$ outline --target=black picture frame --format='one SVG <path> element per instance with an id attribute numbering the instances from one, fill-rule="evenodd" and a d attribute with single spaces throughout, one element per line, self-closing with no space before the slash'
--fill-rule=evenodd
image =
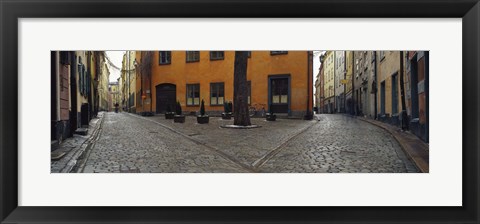
<path id="1" fill-rule="evenodd" d="M 0 66 L 0 143 L 1 147 L 0 176 L 0 223 L 473 223 L 480 223 L 479 204 L 479 163 L 478 143 L 479 69 L 480 5 L 477 0 L 299 0 L 263 0 L 259 1 L 217 0 L 145 0 L 141 1 L 129 0 L 110 1 L 106 0 L 95 1 L 83 0 L 0 0 L 0 10 L 1 22 L 0 29 L 1 43 Z M 18 206 L 18 158 L 17 154 L 18 140 L 18 43 L 18 18 L 58 18 L 60 17 L 74 18 L 81 17 L 98 18 L 143 17 L 212 17 L 216 18 L 235 17 L 282 17 L 291 18 L 296 17 L 311 18 L 315 17 L 424 18 L 462 18 L 462 53 L 463 63 L 462 67 L 463 139 L 463 206 L 459 207 L 24 207 Z"/>

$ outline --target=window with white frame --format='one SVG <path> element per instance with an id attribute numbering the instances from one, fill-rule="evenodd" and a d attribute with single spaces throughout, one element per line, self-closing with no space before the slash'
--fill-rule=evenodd
<path id="1" fill-rule="evenodd" d="M 200 84 L 187 84 L 187 106 L 196 106 L 200 104 Z"/>
<path id="2" fill-rule="evenodd" d="M 167 64 L 171 64 L 171 51 L 159 51 L 159 64 L 162 65 Z"/>
<path id="3" fill-rule="evenodd" d="M 211 83 L 210 86 L 210 105 L 223 105 L 224 101 L 224 83 L 222 82 L 220 83 Z"/>

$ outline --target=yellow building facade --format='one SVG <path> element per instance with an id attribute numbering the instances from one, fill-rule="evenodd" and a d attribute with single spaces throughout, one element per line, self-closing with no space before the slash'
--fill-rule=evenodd
<path id="1" fill-rule="evenodd" d="M 234 63 L 235 51 L 157 51 L 152 54 L 151 80 L 146 84 L 150 86 L 151 94 L 145 93 L 146 100 L 151 98 L 151 111 L 155 113 L 164 113 L 169 105 L 173 111 L 174 102 L 179 101 L 184 113 L 199 112 L 200 102 L 204 100 L 207 113 L 214 114 L 224 111 L 224 102 L 233 101 Z M 247 76 L 250 107 L 255 107 L 258 111 L 263 108 L 267 111 L 271 109 L 276 113 L 282 113 L 298 117 L 305 115 L 307 111 L 313 111 L 313 98 L 312 51 L 250 51 L 247 68 Z M 144 110 L 150 110 L 147 105 Z M 142 109 L 137 106 L 137 112 Z M 143 89 L 149 89 L 144 85 Z"/>
<path id="2" fill-rule="evenodd" d="M 400 90 L 399 71 L 400 73 L 400 51 L 377 51 L 377 58 L 379 61 L 377 64 L 377 88 L 378 92 L 377 97 L 377 104 L 378 112 L 381 116 L 384 115 L 390 116 L 397 115 L 401 111 Z"/>
<path id="3" fill-rule="evenodd" d="M 324 111 L 327 113 L 333 113 L 335 109 L 335 56 L 335 52 L 333 51 L 328 51 L 325 53 L 324 66 Z"/>
<path id="4" fill-rule="evenodd" d="M 101 111 L 108 111 L 110 106 L 109 103 L 110 99 L 109 84 L 109 80 L 110 72 L 108 68 L 107 62 L 103 62 L 100 66 L 101 66 L 98 81 L 99 109 Z"/>
<path id="5" fill-rule="evenodd" d="M 135 70 L 136 52 L 134 51 L 127 51 L 123 57 L 122 64 L 121 77 L 122 81 L 119 83 L 121 84 L 120 89 L 122 97 L 122 101 L 121 106 L 124 111 L 135 112 L 136 108 L 136 74 Z"/>

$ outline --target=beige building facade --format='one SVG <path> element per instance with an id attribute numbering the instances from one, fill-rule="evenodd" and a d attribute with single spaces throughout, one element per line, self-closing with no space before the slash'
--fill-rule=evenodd
<path id="1" fill-rule="evenodd" d="M 335 55 L 334 51 L 328 51 L 325 53 L 324 66 L 324 112 L 327 113 L 334 113 L 335 111 Z"/>
<path id="2" fill-rule="evenodd" d="M 126 51 L 123 57 L 122 63 L 121 76 L 122 81 L 121 82 L 120 90 L 122 93 L 122 100 L 121 104 L 122 110 L 134 113 L 136 112 L 136 79 L 135 64 L 137 63 L 135 60 L 135 51 Z"/>

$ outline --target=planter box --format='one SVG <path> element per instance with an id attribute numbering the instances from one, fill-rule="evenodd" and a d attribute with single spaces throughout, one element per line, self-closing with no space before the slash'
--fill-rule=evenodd
<path id="1" fill-rule="evenodd" d="M 141 114 L 140 112 L 141 116 L 146 116 L 151 117 L 149 116 L 154 116 L 152 112 L 141 112 Z"/>
<path id="2" fill-rule="evenodd" d="M 185 115 L 174 115 L 174 123 L 184 123 L 185 121 Z"/>
<path id="3" fill-rule="evenodd" d="M 204 115 L 204 116 L 199 115 L 198 117 L 197 115 L 197 123 L 202 124 L 208 124 L 209 122 L 209 117 L 208 115 Z"/>
<path id="4" fill-rule="evenodd" d="M 165 112 L 165 119 L 174 119 L 174 117 L 175 113 L 171 112 L 167 112 L 166 114 Z"/>
<path id="5" fill-rule="evenodd" d="M 267 113 L 266 116 L 266 120 L 269 121 L 276 121 L 276 115 L 274 114 Z"/>
<path id="6" fill-rule="evenodd" d="M 231 119 L 232 113 L 222 113 L 222 119 L 229 120 Z"/>

